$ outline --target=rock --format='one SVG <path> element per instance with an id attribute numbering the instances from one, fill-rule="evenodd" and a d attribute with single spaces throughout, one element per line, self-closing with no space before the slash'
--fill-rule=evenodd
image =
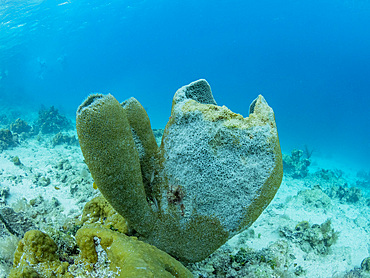
<path id="1" fill-rule="evenodd" d="M 297 224 L 294 230 L 293 230 L 288 227 L 282 227 L 279 232 L 280 235 L 284 237 L 289 238 L 292 242 L 296 243 L 300 246 L 301 250 L 307 253 L 313 251 L 317 254 L 324 255 L 328 255 L 331 246 L 336 243 L 339 233 L 334 230 L 331 225 L 331 220 L 329 219 L 320 225 L 316 224 L 310 225 L 308 221 L 302 221 Z"/>
<path id="2" fill-rule="evenodd" d="M 44 176 L 40 173 L 36 173 L 33 177 L 32 180 L 35 185 L 39 186 L 43 186 L 43 187 L 47 186 L 51 183 L 51 179 L 48 177 Z"/>
<path id="3" fill-rule="evenodd" d="M 26 232 L 35 228 L 34 224 L 28 219 L 25 216 L 22 212 L 16 213 L 12 208 L 8 207 L 2 207 L 4 208 L 0 208 L 0 221 L 4 223 L 7 229 L 10 233 L 19 237 L 23 237 L 23 236 Z"/>
<path id="4" fill-rule="evenodd" d="M 4 186 L 0 185 L 0 205 L 5 205 L 6 203 L 6 198 L 8 197 L 9 193 L 10 190 L 8 186 Z"/>
<path id="5" fill-rule="evenodd" d="M 62 134 L 64 133 L 59 132 L 53 137 L 52 142 L 53 146 L 64 144 L 71 145 L 78 145 L 78 141 L 74 135 L 71 136 L 67 135 Z"/>
<path id="6" fill-rule="evenodd" d="M 18 156 L 14 156 L 13 158 L 12 156 L 12 162 L 15 164 L 13 165 L 19 166 L 23 165 L 22 164 Z"/>
<path id="7" fill-rule="evenodd" d="M 323 192 L 319 186 L 314 186 L 313 188 L 305 190 L 299 192 L 295 198 L 297 202 L 305 207 L 310 208 L 314 210 L 319 209 L 329 209 L 331 206 L 331 200 L 329 196 Z"/>

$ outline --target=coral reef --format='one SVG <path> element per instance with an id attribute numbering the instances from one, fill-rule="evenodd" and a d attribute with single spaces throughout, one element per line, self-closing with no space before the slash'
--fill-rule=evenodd
<path id="1" fill-rule="evenodd" d="M 6 203 L 6 198 L 7 198 L 9 194 L 9 190 L 10 190 L 8 186 L 4 186 L 0 185 L 0 206 L 5 205 Z"/>
<path id="2" fill-rule="evenodd" d="M 334 230 L 331 225 L 331 220 L 329 219 L 320 225 L 316 224 L 311 225 L 306 221 L 302 221 L 297 224 L 294 230 L 288 227 L 282 227 L 279 232 L 281 236 L 285 237 L 296 243 L 300 246 L 301 250 L 307 253 L 312 251 L 318 254 L 325 255 L 329 254 L 330 248 L 338 239 L 339 233 Z"/>
<path id="3" fill-rule="evenodd" d="M 53 106 L 52 106 L 48 109 L 41 109 L 39 112 L 38 118 L 34 125 L 34 129 L 36 130 L 36 133 L 40 132 L 44 134 L 61 132 L 63 130 L 68 130 L 72 128 L 72 125 L 70 120 L 65 117 L 65 116 L 60 114 L 58 110 Z"/>
<path id="4" fill-rule="evenodd" d="M 5 273 L 9 273 L 12 267 L 12 263 L 14 258 L 14 254 L 17 247 L 19 241 L 18 237 L 15 236 L 10 234 L 11 235 L 1 235 L 0 238 L 0 277 L 5 277 L 3 272 L 5 269 Z M 0 229 L 2 228 L 0 223 Z"/>
<path id="5" fill-rule="evenodd" d="M 158 146 L 162 145 L 161 144 L 162 139 L 164 131 L 164 129 L 153 129 L 153 133 Z"/>
<path id="6" fill-rule="evenodd" d="M 79 246 L 81 248 L 80 259 L 93 269 L 93 264 L 99 263 L 99 255 L 97 251 L 96 245 L 100 245 L 103 250 L 105 251 L 110 262 L 109 268 L 114 272 L 119 272 L 118 277 L 184 277 L 192 277 L 191 273 L 180 263 L 164 252 L 151 245 L 138 240 L 134 237 L 129 237 L 121 233 L 95 225 L 86 225 L 77 232 L 76 239 Z"/>
<path id="7" fill-rule="evenodd" d="M 53 146 L 64 144 L 71 145 L 78 145 L 78 141 L 74 135 L 70 136 L 61 132 L 59 132 L 53 137 L 52 142 Z"/>
<path id="8" fill-rule="evenodd" d="M 294 273 L 298 276 L 304 274 L 302 267 L 292 263 L 294 257 L 288 243 L 282 239 L 269 245 L 268 247 L 261 250 L 255 250 L 246 246 L 240 248 L 234 253 L 226 244 L 208 258 L 203 261 L 189 265 L 188 267 L 192 272 L 195 277 L 222 278 L 220 277 L 267 277 L 290 277 L 288 273 Z"/>
<path id="9" fill-rule="evenodd" d="M 9 129 L 0 129 L 0 152 L 10 147 L 13 147 L 17 145 L 18 143 L 18 137 L 12 133 Z"/>
<path id="10" fill-rule="evenodd" d="M 15 133 L 21 134 L 22 133 L 28 133 L 30 132 L 32 128 L 28 123 L 23 120 L 19 118 L 13 123 L 11 123 L 10 128 L 11 131 Z"/>
<path id="11" fill-rule="evenodd" d="M 338 169 L 333 170 L 329 169 L 321 169 L 317 171 L 314 174 L 322 180 L 327 181 L 335 180 L 336 181 L 343 177 L 343 171 L 342 171 Z"/>
<path id="12" fill-rule="evenodd" d="M 356 186 L 362 187 L 365 188 L 369 188 L 370 186 L 370 170 L 368 171 L 362 170 L 357 173 L 357 176 L 358 180 L 356 182 Z"/>
<path id="13" fill-rule="evenodd" d="M 251 103 L 249 117 L 244 118 L 225 107 L 217 106 L 208 83 L 204 80 L 199 80 L 179 89 L 174 96 L 170 119 L 165 129 L 160 148 L 158 147 L 145 110 L 136 99 L 132 98 L 120 104 L 113 96 L 97 94 L 89 96 L 77 110 L 77 132 L 82 152 L 96 185 L 114 209 L 126 219 L 130 227 L 138 233 L 139 238 L 186 262 L 198 261 L 204 259 L 234 235 L 250 226 L 257 218 L 271 201 L 280 185 L 282 178 L 282 158 L 273 111 L 261 95 Z"/>
<path id="14" fill-rule="evenodd" d="M 334 185 L 325 190 L 329 197 L 339 199 L 341 202 L 346 203 L 356 203 L 362 199 L 362 192 L 360 188 L 355 187 L 341 186 Z"/>
<path id="15" fill-rule="evenodd" d="M 370 272 L 370 257 L 368 257 L 364 259 L 361 264 L 361 269 L 363 269 L 365 271 Z"/>
<path id="16" fill-rule="evenodd" d="M 8 125 L 10 121 L 7 115 L 5 114 L 0 114 L 0 125 L 4 125 L 2 126 Z"/>
<path id="17" fill-rule="evenodd" d="M 347 272 L 343 277 L 344 278 L 370 278 L 370 257 L 366 257 L 362 262 L 360 267 L 356 267 L 353 269 Z"/>
<path id="18" fill-rule="evenodd" d="M 291 155 L 283 154 L 283 161 L 284 173 L 289 176 L 293 178 L 305 178 L 308 174 L 308 167 L 311 163 L 310 159 L 308 158 L 303 158 L 303 151 L 301 150 L 296 150 L 296 149 L 291 152 Z"/>

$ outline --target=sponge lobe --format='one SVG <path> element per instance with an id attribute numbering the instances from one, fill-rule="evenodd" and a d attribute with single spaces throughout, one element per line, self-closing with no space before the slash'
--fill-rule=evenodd
<path id="1" fill-rule="evenodd" d="M 274 165 L 273 151 L 268 143 L 269 128 L 265 126 L 258 127 L 250 130 L 246 129 L 231 129 L 224 126 L 222 121 L 214 122 L 205 121 L 201 113 L 189 112 L 176 124 L 171 125 L 168 129 L 168 133 L 164 141 L 165 157 L 165 167 L 170 185 L 176 186 L 179 182 L 186 193 L 183 199 L 186 215 L 191 216 L 193 210 L 202 215 L 214 215 L 218 218 L 228 231 L 236 231 L 240 224 L 244 215 L 244 206 L 250 203 L 258 196 L 260 189 L 268 177 Z M 183 118 L 192 119 L 187 121 Z"/>
<path id="2" fill-rule="evenodd" d="M 183 215 L 182 222 L 190 221 L 194 214 L 207 216 L 212 215 L 219 219 L 224 228 L 232 235 L 247 227 L 244 223 L 252 223 L 258 216 L 271 200 L 280 184 L 282 173 L 281 169 L 275 171 L 276 165 L 280 164 L 281 156 L 276 127 L 272 110 L 261 95 L 254 102 L 253 114 L 248 118 L 232 112 L 228 108 L 198 102 L 193 89 L 199 87 L 193 83 L 178 90 L 175 96 L 172 111 L 172 119 L 166 127 L 164 139 L 161 148 L 164 159 L 164 169 L 170 190 L 181 186 L 184 195 L 182 199 L 183 209 Z M 275 174 L 278 178 L 275 187 L 268 187 L 271 176 Z M 204 90 L 200 90 L 199 94 L 204 96 Z M 272 193 L 266 194 L 266 190 Z M 205 81 L 199 80 L 201 84 Z M 252 207 L 255 211 L 251 212 Z"/>

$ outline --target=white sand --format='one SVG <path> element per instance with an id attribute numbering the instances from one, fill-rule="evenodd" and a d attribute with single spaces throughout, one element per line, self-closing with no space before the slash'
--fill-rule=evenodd
<path id="1" fill-rule="evenodd" d="M 57 169 L 56 166 L 61 161 L 67 159 L 72 167 L 71 170 L 76 175 L 84 174 L 82 169 L 88 169 L 83 162 L 83 157 L 79 146 L 69 146 L 61 145 L 53 147 L 50 143 L 52 138 L 45 136 L 44 142 L 40 142 L 33 138 L 27 140 L 15 148 L 6 150 L 0 154 L 0 164 L 1 170 L 0 181 L 0 185 L 9 187 L 9 197 L 7 197 L 7 204 L 11 205 L 23 198 L 30 200 L 41 196 L 46 200 L 51 200 L 54 196 L 61 204 L 62 210 L 64 214 L 68 215 L 71 210 L 80 211 L 82 207 L 77 205 L 79 200 L 73 198 L 70 192 L 70 185 L 68 182 L 64 183 L 56 178 L 57 174 L 61 174 L 65 173 L 69 174 L 72 172 L 61 169 Z M 36 174 L 50 179 L 50 185 L 44 186 L 35 184 L 33 180 Z M 11 159 L 16 156 L 18 156 L 23 166 L 16 166 Z M 12 177 L 17 179 L 12 181 Z M 90 174 L 89 179 L 91 180 Z"/>
<path id="2" fill-rule="evenodd" d="M 297 195 L 300 191 L 311 188 L 313 184 L 307 181 L 285 178 L 275 198 L 269 206 L 252 226 L 256 236 L 247 240 L 245 245 L 254 249 L 259 250 L 278 240 L 284 239 L 278 233 L 280 227 L 287 226 L 294 228 L 297 223 L 306 220 L 311 224 L 321 224 L 330 218 L 335 231 L 340 232 L 338 241 L 330 247 L 331 251 L 326 256 L 303 252 L 296 243 L 289 242 L 290 251 L 296 258 L 291 262 L 302 266 L 307 272 L 305 277 L 340 277 L 346 272 L 361 264 L 362 260 L 370 254 L 370 240 L 369 236 L 370 224 L 370 208 L 360 204 L 344 204 L 332 198 L 330 208 L 317 208 L 302 202 Z M 61 210 L 64 215 L 80 214 L 84 204 L 96 193 L 90 187 L 78 188 L 80 194 L 71 193 L 71 186 L 73 179 L 80 178 L 84 179 L 85 185 L 92 186 L 92 180 L 83 161 L 83 156 L 78 146 L 58 146 L 54 147 L 50 144 L 52 137 L 43 136 L 43 141 L 39 142 L 34 138 L 29 138 L 19 146 L 5 151 L 0 154 L 0 187 L 9 187 L 10 195 L 6 198 L 7 205 L 15 205 L 19 199 L 25 198 L 29 201 L 41 195 L 46 200 L 50 201 L 55 197 L 60 203 Z M 40 177 L 50 178 L 50 184 L 45 186 L 35 183 L 34 178 L 38 172 Z M 68 159 L 71 169 L 58 169 L 57 165 L 62 161 Z M 326 160 L 322 167 L 319 163 L 314 163 L 310 170 L 330 167 L 330 163 Z M 239 235 L 228 241 L 233 248 L 240 248 L 238 241 Z M 19 156 L 23 166 L 15 166 L 12 160 L 13 156 Z M 68 174 L 68 182 L 62 182 L 60 178 L 64 174 Z M 354 171 L 346 175 L 354 180 Z"/>

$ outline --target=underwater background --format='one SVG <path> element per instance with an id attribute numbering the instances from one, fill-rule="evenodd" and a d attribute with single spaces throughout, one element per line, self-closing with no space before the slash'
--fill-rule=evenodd
<path id="1" fill-rule="evenodd" d="M 187 0 L 127 1 L 123 0 L 101 1 L 0 1 L 0 95 L 1 107 L 17 107 L 24 110 L 53 105 L 64 113 L 73 117 L 77 107 L 87 95 L 93 92 L 112 93 L 120 102 L 134 95 L 147 110 L 153 128 L 164 128 L 170 114 L 172 96 L 178 88 L 200 78 L 205 78 L 210 84 L 215 98 L 219 105 L 225 105 L 233 111 L 247 117 L 249 104 L 258 94 L 262 94 L 275 111 L 281 145 L 284 153 L 305 146 L 315 151 L 315 156 L 321 156 L 349 168 L 370 170 L 370 119 L 369 115 L 370 87 L 370 1 L 330 1 L 326 0 L 298 1 L 287 0 L 283 1 L 203 1 Z"/>
<path id="2" fill-rule="evenodd" d="M 64 277 L 120 277 L 130 273 L 125 267 L 151 271 L 151 262 L 164 254 L 167 262 L 157 269 L 160 273 L 184 273 L 175 277 L 223 278 L 248 277 L 278 277 L 339 278 L 370 277 L 370 1 L 316 1 L 270 1 L 226 1 L 164 0 L 150 1 L 0 0 L 0 278 L 20 277 L 24 273 L 32 272 L 43 277 L 51 277 L 50 271 Z M 274 111 L 282 152 L 283 173 L 274 170 L 272 175 L 284 175 L 276 195 L 270 183 L 261 192 L 268 192 L 268 200 L 248 228 L 229 239 L 216 250 L 211 248 L 206 236 L 213 235 L 206 230 L 194 235 L 211 251 L 202 259 L 188 249 L 195 241 L 174 235 L 187 244 L 187 248 L 177 246 L 180 255 L 188 252 L 191 263 L 181 261 L 181 256 L 149 252 L 154 246 L 147 244 L 141 249 L 123 247 L 123 239 L 143 244 L 130 236 L 138 234 L 101 194 L 102 185 L 93 181 L 91 169 L 80 150 L 86 139 L 94 136 L 76 136 L 76 109 L 92 93 L 112 94 L 120 103 L 133 96 L 143 105 L 149 115 L 156 142 L 160 146 L 165 126 L 171 114 L 172 99 L 177 89 L 201 78 L 209 82 L 217 104 L 247 117 L 250 103 L 261 93 Z M 238 218 L 234 212 L 243 211 L 238 203 L 241 199 L 248 207 L 251 189 L 240 181 L 230 193 L 220 179 L 213 185 L 210 179 L 218 176 L 202 166 L 200 173 L 211 178 L 203 184 L 212 186 L 209 192 L 198 186 L 204 178 L 189 168 L 198 156 L 185 152 L 189 145 L 218 144 L 218 132 L 210 142 L 196 132 L 198 141 L 185 137 L 193 132 L 184 132 L 170 149 L 189 159 L 189 164 L 174 164 L 185 176 L 177 174 L 168 183 L 161 202 L 152 194 L 144 195 L 144 202 L 155 212 L 165 204 L 171 204 L 182 218 L 190 210 L 186 199 L 190 194 L 177 179 L 183 176 L 187 183 L 206 196 L 211 191 L 215 199 L 205 199 L 200 203 L 215 205 L 215 211 L 223 213 L 233 221 Z M 98 262 L 81 263 L 87 245 L 79 241 L 87 235 L 92 241 L 91 224 L 103 230 L 104 234 L 93 239 Z M 250 178 L 223 159 L 220 175 L 229 186 L 234 186 L 233 173 L 237 172 L 255 186 L 263 174 Z M 155 171 L 144 170 L 143 182 L 156 185 Z M 99 243 L 114 234 L 118 249 Z M 130 250 L 131 263 L 116 264 L 126 252 Z M 263 156 L 257 155 L 263 169 L 267 169 Z M 245 163 L 242 155 L 241 161 L 255 170 L 259 164 Z M 34 257 L 40 251 L 47 264 Z M 238 153 L 239 149 L 233 146 L 230 151 Z M 221 198 L 223 203 L 212 201 Z M 168 245 L 176 245 L 176 239 Z"/>

